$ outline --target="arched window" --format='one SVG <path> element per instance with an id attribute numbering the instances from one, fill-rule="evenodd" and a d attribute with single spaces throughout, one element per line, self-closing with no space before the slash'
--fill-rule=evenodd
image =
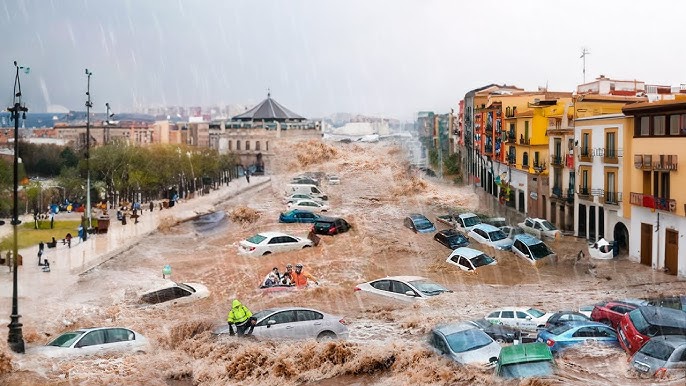
<path id="1" fill-rule="evenodd" d="M 229 140 L 228 143 L 228 150 L 230 151 L 234 150 L 232 148 L 232 140 Z"/>
<path id="2" fill-rule="evenodd" d="M 508 162 L 513 165 L 517 164 L 516 163 L 516 149 L 514 146 L 510 146 L 509 149 L 509 157 Z"/>
<path id="3" fill-rule="evenodd" d="M 236 150 L 239 151 L 241 150 L 241 145 L 240 140 L 237 140 L 236 143 Z"/>
<path id="4" fill-rule="evenodd" d="M 255 149 L 256 151 L 260 151 L 261 150 L 260 147 L 260 141 L 256 141 L 255 144 Z"/>
<path id="5" fill-rule="evenodd" d="M 528 152 L 524 152 L 523 155 L 523 157 L 522 166 L 527 167 L 528 167 L 529 163 L 528 154 Z"/>
<path id="6" fill-rule="evenodd" d="M 245 148 L 246 152 L 248 150 L 250 150 L 250 143 L 247 139 L 245 142 Z"/>

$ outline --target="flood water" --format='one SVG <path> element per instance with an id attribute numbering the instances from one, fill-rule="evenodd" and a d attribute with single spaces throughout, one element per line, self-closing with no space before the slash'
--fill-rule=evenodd
<path id="1" fill-rule="evenodd" d="M 488 251 L 498 259 L 498 265 L 479 268 L 477 273 L 467 273 L 445 263 L 450 251 L 432 239 L 432 234 L 415 234 L 403 227 L 402 218 L 409 213 L 420 212 L 433 219 L 450 207 L 478 209 L 480 198 L 471 187 L 457 187 L 428 180 L 409 172 L 398 148 L 383 144 L 335 144 L 329 161 L 317 162 L 315 148 L 328 145 L 297 146 L 300 155 L 276 154 L 284 159 L 266 187 L 218 204 L 216 212 L 148 236 L 131 249 L 83 275 L 75 286 L 59 296 L 22 300 L 24 309 L 36 310 L 21 317 L 29 352 L 21 357 L 10 353 L 4 344 L 0 353 L 0 384 L 48 384 L 247 385 L 478 385 L 503 384 L 646 385 L 652 382 L 637 378 L 630 370 L 622 348 L 588 345 L 568 350 L 557 361 L 558 373 L 550 379 L 506 383 L 494 377 L 492 371 L 476 367 L 461 367 L 431 351 L 425 342 L 427 333 L 434 325 L 484 317 L 491 309 L 503 306 L 528 306 L 554 311 L 611 299 L 686 293 L 686 283 L 623 258 L 610 261 L 577 260 L 577 254 L 587 243 L 569 236 L 549 244 L 559 257 L 557 263 L 534 267 L 508 252 Z M 330 198 L 331 215 L 342 216 L 353 225 L 352 231 L 332 237 L 322 237 L 318 247 L 260 257 L 238 256 L 236 242 L 259 231 L 280 230 L 300 236 L 308 234 L 310 224 L 278 224 L 278 214 L 286 208 L 281 201 L 288 178 L 302 171 L 332 172 L 340 176 L 341 185 L 321 185 Z M 224 323 L 233 298 L 238 298 L 254 312 L 271 306 L 307 306 L 346 318 L 351 339 L 343 342 L 285 341 L 256 342 L 232 337 L 215 337 L 210 331 Z M 47 360 L 31 353 L 31 348 L 43 344 L 62 331 L 101 325 L 129 327 L 147 336 L 154 344 L 147 353 Z M 422 302 L 404 303 L 354 291 L 354 285 L 388 275 L 420 275 L 441 283 L 454 291 Z M 204 283 L 212 293 L 208 298 L 184 305 L 140 305 L 139 294 L 165 283 L 160 271 L 165 264 L 172 265 L 174 281 Z M 320 286 L 292 292 L 264 293 L 257 287 L 273 266 L 283 270 L 287 263 L 300 263 L 319 280 Z M 228 214 L 244 205 L 257 211 L 260 217 L 253 223 L 231 221 Z M 682 384 L 683 380 L 671 380 L 660 384 Z M 5 368 L 10 358 L 14 370 Z"/>

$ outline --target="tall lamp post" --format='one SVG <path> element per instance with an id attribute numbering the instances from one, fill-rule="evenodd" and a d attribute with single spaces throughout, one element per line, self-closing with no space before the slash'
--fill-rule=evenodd
<path id="1" fill-rule="evenodd" d="M 88 231 L 90 230 L 92 225 L 91 220 L 91 192 L 90 169 L 90 109 L 92 105 L 90 93 L 90 80 L 92 73 L 88 69 L 84 69 L 87 76 L 87 90 L 86 94 L 88 98 L 85 104 L 87 108 L 86 138 L 86 148 L 85 155 L 87 172 L 86 199 L 86 207 L 85 209 L 87 224 L 84 228 L 83 234 L 82 236 L 84 241 L 87 240 Z"/>
<path id="2" fill-rule="evenodd" d="M 22 325 L 19 321 L 20 316 L 18 313 L 18 296 L 17 292 L 18 286 L 17 280 L 18 252 L 18 226 L 20 222 L 18 216 L 18 165 L 19 161 L 18 154 L 19 124 L 20 112 L 22 113 L 21 117 L 25 120 L 28 109 L 21 104 L 21 91 L 19 75 L 19 70 L 23 68 L 27 74 L 29 68 L 20 67 L 15 60 L 14 63 L 16 70 L 13 99 L 13 106 L 7 109 L 11 114 L 12 119 L 14 119 L 14 152 L 13 156 L 14 160 L 13 165 L 13 217 L 12 221 L 13 229 L 13 279 L 12 312 L 10 318 L 8 338 L 8 343 L 11 350 L 17 353 L 24 353 L 25 347 L 23 338 Z"/>
<path id="3" fill-rule="evenodd" d="M 110 139 L 110 126 L 111 122 L 110 120 L 114 115 L 115 114 L 111 113 L 111 109 L 109 103 L 105 103 L 106 109 L 106 118 L 105 125 L 104 138 L 103 140 L 104 144 L 108 144 Z"/>

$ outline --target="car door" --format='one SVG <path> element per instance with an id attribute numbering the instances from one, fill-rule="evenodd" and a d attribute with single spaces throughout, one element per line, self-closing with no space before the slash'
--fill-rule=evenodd
<path id="1" fill-rule="evenodd" d="M 283 246 L 282 237 L 280 236 L 275 236 L 270 239 L 267 244 L 267 250 L 271 251 L 273 253 L 275 252 L 279 252 L 283 250 Z"/>
<path id="2" fill-rule="evenodd" d="M 281 236 L 279 245 L 280 243 L 281 250 L 287 250 L 298 249 L 299 247 L 299 242 L 296 238 L 289 236 Z"/>
<path id="3" fill-rule="evenodd" d="M 445 355 L 449 355 L 450 351 L 447 343 L 443 337 L 443 336 L 435 332 L 431 334 L 430 342 L 431 346 L 435 348 L 439 353 Z"/>
<path id="4" fill-rule="evenodd" d="M 410 218 L 408 217 L 404 219 L 404 226 L 414 231 L 414 226 Z"/>
<path id="5" fill-rule="evenodd" d="M 449 246 L 447 243 L 446 237 L 444 234 L 440 233 L 436 233 L 434 237 L 434 239 L 444 246 Z"/>
<path id="6" fill-rule="evenodd" d="M 106 331 L 106 344 L 108 350 L 124 350 L 131 349 L 134 344 L 135 334 L 131 331 L 127 329 L 121 328 L 108 328 Z"/>
<path id="7" fill-rule="evenodd" d="M 374 288 L 377 293 L 387 296 L 398 298 L 397 293 L 396 295 L 393 291 L 392 293 L 392 288 L 390 280 L 377 280 L 379 281 L 372 282 L 370 285 Z M 405 298 L 404 296 L 403 299 Z"/>
<path id="8" fill-rule="evenodd" d="M 594 327 L 582 327 L 573 333 L 569 341 L 566 345 L 571 345 L 575 343 L 590 341 L 595 341 L 596 339 L 597 332 Z"/>
<path id="9" fill-rule="evenodd" d="M 494 324 L 501 324 L 500 321 L 500 316 L 501 312 L 499 311 L 495 311 L 491 313 L 490 313 L 486 318 L 488 321 Z"/>
<path id="10" fill-rule="evenodd" d="M 606 343 L 612 343 L 617 341 L 617 334 L 614 329 L 604 326 L 593 326 L 593 334 L 594 338 L 601 342 Z"/>
<path id="11" fill-rule="evenodd" d="M 107 350 L 106 335 L 105 329 L 100 329 L 91 331 L 84 335 L 74 346 L 77 353 L 83 355 L 89 355 L 101 352 Z"/>
<path id="12" fill-rule="evenodd" d="M 414 298 L 415 297 L 420 297 L 419 294 L 408 285 L 402 282 L 395 280 L 390 280 L 393 293 L 395 293 L 397 297 L 405 300 Z M 409 291 L 415 295 L 413 296 L 405 294 Z"/>
<path id="13" fill-rule="evenodd" d="M 475 269 L 471 263 L 472 262 L 468 259 L 464 257 L 460 257 L 459 262 L 458 261 L 459 266 L 468 271 L 472 271 Z"/>
<path id="14" fill-rule="evenodd" d="M 298 339 L 308 339 L 315 338 L 323 331 L 327 329 L 327 323 L 324 322 L 323 318 L 323 314 L 312 310 L 296 310 L 296 321 L 293 333 Z"/>
<path id="15" fill-rule="evenodd" d="M 512 327 L 517 328 L 518 328 L 517 321 L 515 317 L 514 311 L 502 311 L 499 319 L 500 323 L 501 324 Z"/>
<path id="16" fill-rule="evenodd" d="M 264 323 L 265 328 L 261 329 L 259 336 L 270 339 L 288 339 L 293 338 L 297 321 L 295 311 L 293 310 L 286 310 L 284 311 L 276 312 L 264 320 L 265 324 Z"/>
<path id="17" fill-rule="evenodd" d="M 530 330 L 536 330 L 537 326 L 536 321 L 534 321 L 532 316 L 527 314 L 527 313 L 520 311 L 516 311 L 515 316 L 516 316 L 517 324 L 520 328 Z"/>

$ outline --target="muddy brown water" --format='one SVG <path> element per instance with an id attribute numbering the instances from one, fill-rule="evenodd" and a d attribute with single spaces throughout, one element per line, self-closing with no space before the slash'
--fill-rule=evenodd
<path id="1" fill-rule="evenodd" d="M 435 203 L 477 208 L 480 200 L 469 187 L 462 188 L 428 182 L 423 190 L 404 172 L 400 153 L 381 144 L 339 149 L 338 158 L 308 168 L 341 175 L 341 185 L 323 187 L 331 197 L 332 214 L 347 218 L 353 225 L 352 231 L 333 237 L 322 237 L 319 247 L 261 257 L 237 256 L 236 242 L 257 232 L 277 229 L 303 236 L 308 233 L 309 224 L 278 224 L 278 213 L 285 209 L 280 199 L 288 177 L 300 170 L 285 162 L 281 174 L 274 177 L 271 186 L 221 203 L 216 210 L 227 212 L 239 206 L 249 206 L 261 214 L 256 223 L 233 223 L 223 218 L 214 226 L 190 222 L 152 234 L 131 249 L 82 276 L 66 298 L 25 299 L 22 306 L 33 311 L 22 316 L 28 349 L 41 345 L 63 331 L 95 325 L 127 326 L 144 334 L 153 342 L 153 349 L 143 354 L 124 354 L 72 359 L 43 359 L 34 354 L 14 355 L 2 343 L 0 366 L 9 357 L 13 369 L 0 375 L 0 384 L 46 384 L 246 385 L 408 385 L 573 384 L 578 385 L 651 384 L 631 373 L 624 352 L 618 348 L 588 345 L 571 349 L 557 359 L 558 373 L 551 379 L 504 382 L 494 377 L 492 371 L 474 367 L 461 367 L 432 352 L 425 343 L 427 332 L 437 324 L 479 318 L 499 306 L 530 306 L 552 311 L 575 308 L 607 299 L 686 293 L 686 283 L 623 258 L 610 261 L 577 260 L 576 253 L 587 244 L 569 236 L 549 244 L 560 256 L 556 263 L 535 267 L 509 253 L 492 251 L 499 263 L 467 274 L 445 263 L 450 251 L 433 240 L 431 234 L 415 234 L 401 225 L 404 215 L 418 211 L 430 218 L 446 212 Z M 233 298 L 238 298 L 254 311 L 275 306 L 308 306 L 343 317 L 349 322 L 350 338 L 347 342 L 256 342 L 212 335 L 210 330 L 223 323 Z M 409 275 L 427 276 L 455 291 L 423 302 L 407 303 L 353 291 L 356 284 L 387 275 Z M 161 268 L 170 263 L 175 281 L 205 283 L 212 296 L 187 305 L 143 306 L 137 302 L 139 294 L 162 283 Z M 265 294 L 256 288 L 271 268 L 299 262 L 319 279 L 321 286 L 299 291 Z M 664 384 L 682 384 L 683 380 L 670 380 Z"/>

